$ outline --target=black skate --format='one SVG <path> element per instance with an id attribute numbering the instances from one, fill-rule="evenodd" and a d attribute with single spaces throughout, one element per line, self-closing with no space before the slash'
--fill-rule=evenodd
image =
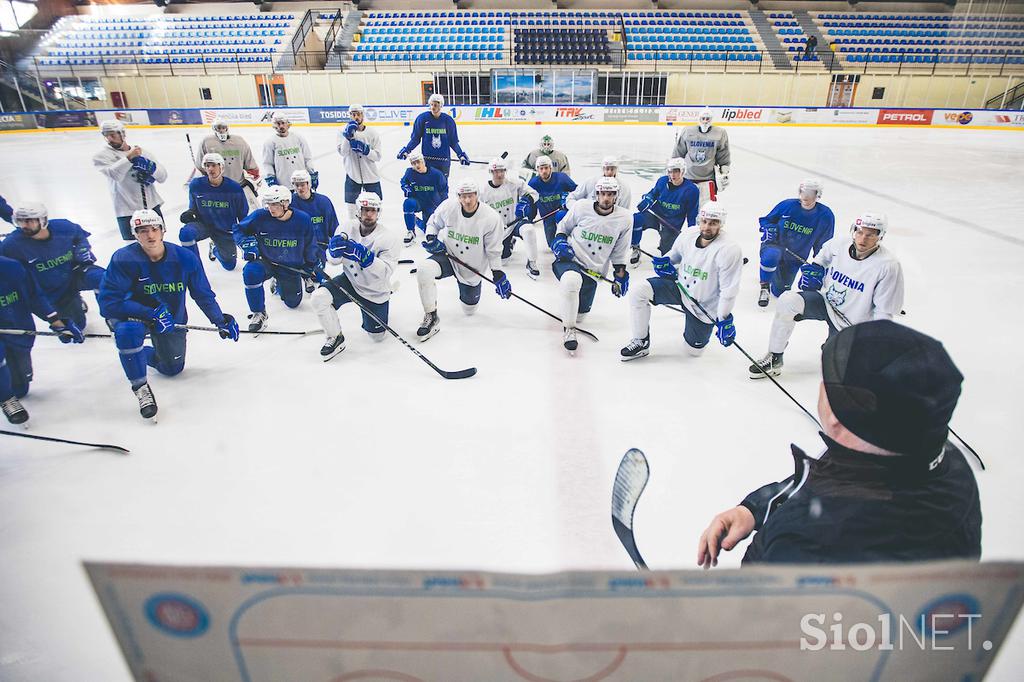
<path id="1" fill-rule="evenodd" d="M 783 361 L 781 353 L 777 355 L 769 352 L 749 368 L 749 375 L 751 379 L 761 379 L 766 377 L 766 375 L 775 376 L 780 376 L 783 365 Z"/>
<path id="2" fill-rule="evenodd" d="M 324 362 L 328 361 L 345 349 L 345 339 L 343 335 L 339 333 L 336 337 L 331 337 L 325 342 L 320 350 L 320 354 Z"/>
<path id="3" fill-rule="evenodd" d="M 29 415 L 27 411 L 20 402 L 17 397 L 12 397 L 0 403 L 4 415 L 11 424 L 17 425 L 24 424 L 29 419 Z"/>
<path id="4" fill-rule="evenodd" d="M 766 308 L 769 304 L 770 297 L 770 293 L 769 288 L 765 287 L 760 289 L 758 300 L 758 307 Z"/>
<path id="5" fill-rule="evenodd" d="M 526 274 L 532 279 L 537 280 L 540 275 L 540 271 L 536 267 L 535 262 L 527 260 L 526 265 Z"/>
<path id="6" fill-rule="evenodd" d="M 648 356 L 650 347 L 649 333 L 648 336 L 641 339 L 637 338 L 632 339 L 629 344 L 620 350 L 621 360 L 624 362 L 633 360 Z"/>
<path id="7" fill-rule="evenodd" d="M 632 246 L 629 261 L 630 266 L 636 268 L 639 264 L 641 256 L 640 250 L 639 246 Z"/>
<path id="8" fill-rule="evenodd" d="M 152 419 L 157 415 L 158 407 L 155 398 L 148 383 L 145 383 L 132 389 L 138 400 L 139 404 L 140 415 L 146 419 Z"/>
<path id="9" fill-rule="evenodd" d="M 570 355 L 574 355 L 578 347 L 577 333 L 575 328 L 564 328 L 563 345 Z"/>
<path id="10" fill-rule="evenodd" d="M 260 311 L 247 315 L 250 322 L 248 326 L 248 331 L 252 333 L 259 332 L 265 329 L 267 325 L 268 316 L 265 311 Z"/>
<path id="11" fill-rule="evenodd" d="M 407 233 L 403 239 L 404 246 L 408 246 L 415 241 L 416 235 L 414 230 L 408 230 Z"/>
<path id="12" fill-rule="evenodd" d="M 209 245 L 208 252 L 208 260 L 213 261 L 217 260 L 217 249 L 215 244 L 211 241 Z"/>
<path id="13" fill-rule="evenodd" d="M 417 339 L 422 342 L 430 338 L 439 331 L 439 319 L 436 310 L 425 314 L 420 326 L 417 330 Z"/>

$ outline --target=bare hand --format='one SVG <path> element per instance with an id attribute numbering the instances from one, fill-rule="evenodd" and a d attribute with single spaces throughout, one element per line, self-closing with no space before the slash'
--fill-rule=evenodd
<path id="1" fill-rule="evenodd" d="M 127 153 L 127 157 L 130 161 L 137 157 L 142 155 L 143 151 L 141 147 L 137 146 L 133 146 Z"/>
<path id="2" fill-rule="evenodd" d="M 755 526 L 755 520 L 752 514 L 746 507 L 737 506 L 715 516 L 711 523 L 701 536 L 698 544 L 697 559 L 697 565 L 707 569 L 717 565 L 720 549 L 728 551 L 732 549 L 741 541 L 750 535 Z"/>

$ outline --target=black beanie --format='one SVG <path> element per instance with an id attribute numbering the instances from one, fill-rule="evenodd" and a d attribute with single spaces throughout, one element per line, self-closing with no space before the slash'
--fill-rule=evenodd
<path id="1" fill-rule="evenodd" d="M 886 320 L 878 320 L 851 326 L 834 335 L 825 345 L 822 356 L 823 381 L 832 412 L 846 429 L 871 444 L 900 454 L 932 458 L 940 453 L 947 438 L 948 425 L 960 394 L 963 377 L 940 342 L 908 327 Z"/>

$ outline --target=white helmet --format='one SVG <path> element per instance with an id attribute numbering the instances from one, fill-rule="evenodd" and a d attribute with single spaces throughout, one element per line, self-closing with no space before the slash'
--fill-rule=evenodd
<path id="1" fill-rule="evenodd" d="M 355 204 L 360 214 L 363 208 L 368 208 L 380 211 L 382 206 L 382 200 L 376 193 L 364 191 L 357 196 Z"/>
<path id="2" fill-rule="evenodd" d="M 291 193 L 286 187 L 279 185 L 276 185 L 265 188 L 260 197 L 262 205 L 266 207 L 271 204 L 278 203 L 285 205 L 290 205 L 292 197 Z"/>
<path id="3" fill-rule="evenodd" d="M 457 195 L 470 194 L 478 194 L 479 190 L 479 187 L 476 181 L 470 178 L 465 178 L 458 183 L 456 191 Z"/>
<path id="4" fill-rule="evenodd" d="M 219 141 L 224 142 L 229 138 L 228 125 L 222 118 L 215 118 L 211 125 L 211 129 Z"/>
<path id="5" fill-rule="evenodd" d="M 117 132 L 124 136 L 126 128 L 123 122 L 117 119 L 109 119 L 101 122 L 100 127 L 100 131 L 102 135 L 106 135 L 112 132 Z"/>
<path id="6" fill-rule="evenodd" d="M 685 171 L 686 166 L 686 160 L 681 157 L 672 157 L 666 164 L 666 172 L 673 170 Z"/>
<path id="7" fill-rule="evenodd" d="M 438 102 L 443 107 L 445 103 L 444 97 L 438 93 L 434 93 L 429 96 L 428 101 L 428 105 L 433 104 L 431 103 Z"/>
<path id="8" fill-rule="evenodd" d="M 131 217 L 131 223 L 132 231 L 135 232 L 139 227 L 150 226 L 155 226 L 164 227 L 161 217 L 154 210 L 148 209 L 141 209 L 134 212 Z"/>
<path id="9" fill-rule="evenodd" d="M 708 201 L 699 209 L 699 218 L 709 220 L 718 220 L 724 227 L 726 220 L 727 212 L 723 206 L 716 201 Z"/>
<path id="10" fill-rule="evenodd" d="M 546 152 L 550 152 L 554 150 L 553 138 L 549 135 L 546 134 L 542 136 L 540 143 L 540 148 Z"/>
<path id="11" fill-rule="evenodd" d="M 609 168 L 618 168 L 618 161 L 616 157 L 612 156 L 605 156 L 602 160 L 602 169 Z"/>
<path id="12" fill-rule="evenodd" d="M 798 188 L 798 194 L 803 194 L 806 192 L 816 192 L 816 198 L 821 198 L 823 191 L 823 183 L 820 179 L 814 178 L 809 178 L 801 181 Z"/>
<path id="13" fill-rule="evenodd" d="M 886 214 L 882 213 L 864 212 L 857 217 L 851 225 L 851 235 L 857 228 L 862 227 L 879 230 L 879 241 L 885 236 L 887 230 L 888 222 Z"/>
<path id="14" fill-rule="evenodd" d="M 15 225 L 20 227 L 22 221 L 30 219 L 35 219 L 39 220 L 40 229 L 45 228 L 48 222 L 48 210 L 44 204 L 40 202 L 26 202 L 19 205 L 14 209 L 12 219 Z"/>
<path id="15" fill-rule="evenodd" d="M 208 163 L 214 163 L 219 165 L 223 168 L 225 164 L 225 160 L 221 154 L 213 152 L 205 154 L 202 159 L 202 165 L 204 166 Z"/>
<path id="16" fill-rule="evenodd" d="M 348 114 L 355 112 L 365 113 L 364 108 L 362 104 L 350 104 L 348 107 Z"/>
<path id="17" fill-rule="evenodd" d="M 282 121 L 291 123 L 285 112 L 281 111 L 276 111 L 272 114 L 271 121 L 272 123 L 276 123 Z"/>
<path id="18" fill-rule="evenodd" d="M 496 158 L 489 161 L 488 168 L 489 172 L 493 172 L 498 170 L 505 171 L 507 170 L 507 165 L 504 159 L 500 158 Z"/>
<path id="19" fill-rule="evenodd" d="M 311 183 L 311 177 L 307 170 L 299 169 L 293 172 L 290 180 L 293 188 L 300 183 Z"/>
<path id="20" fill-rule="evenodd" d="M 542 165 L 543 166 L 553 167 L 553 163 L 550 157 L 545 155 L 541 155 L 536 159 L 535 164 L 535 169 L 539 169 Z"/>
<path id="21" fill-rule="evenodd" d="M 425 161 L 424 156 L 420 150 L 416 150 L 408 153 L 407 159 L 411 165 L 413 163 L 417 161 Z"/>
<path id="22" fill-rule="evenodd" d="M 620 186 L 619 181 L 613 177 L 599 177 L 595 184 L 595 193 L 608 192 L 613 192 L 617 194 L 619 192 Z"/>
<path id="23" fill-rule="evenodd" d="M 699 113 L 698 124 L 699 128 L 702 133 L 706 133 L 710 130 L 712 123 L 712 119 L 713 117 L 710 108 L 706 107 Z"/>

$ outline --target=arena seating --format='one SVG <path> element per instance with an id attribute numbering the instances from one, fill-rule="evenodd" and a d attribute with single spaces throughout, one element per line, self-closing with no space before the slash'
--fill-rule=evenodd
<path id="1" fill-rule="evenodd" d="M 816 12 L 811 15 L 829 40 L 836 43 L 837 53 L 845 62 L 907 65 L 964 64 L 968 63 L 980 65 L 1024 64 L 1024 17 L 1018 16 L 926 14 L 882 14 Z"/>
<path id="2" fill-rule="evenodd" d="M 65 17 L 58 21 L 41 42 L 36 64 L 42 67 L 82 67 L 127 64 L 153 65 L 166 64 L 270 63 L 293 30 L 295 15 L 288 13 L 249 15 L 164 15 L 117 17 L 82 15 Z"/>
<path id="3" fill-rule="evenodd" d="M 804 55 L 807 40 L 807 36 L 802 28 L 791 12 L 770 12 L 767 16 L 780 42 L 787 51 L 789 59 L 800 62 L 819 62 L 819 55 L 814 52 L 808 55 Z"/>
<path id="4" fill-rule="evenodd" d="M 622 13 L 628 55 L 631 61 L 648 61 L 655 60 L 672 62 L 685 61 L 759 61 L 762 47 L 755 42 L 756 29 L 748 25 L 746 15 L 740 12 L 650 11 L 628 11 Z"/>
<path id="5" fill-rule="evenodd" d="M 521 64 L 611 64 L 612 60 L 608 47 L 607 31 L 600 29 L 584 29 L 571 31 L 563 28 L 550 29 L 540 28 L 515 29 L 515 62 Z"/>

